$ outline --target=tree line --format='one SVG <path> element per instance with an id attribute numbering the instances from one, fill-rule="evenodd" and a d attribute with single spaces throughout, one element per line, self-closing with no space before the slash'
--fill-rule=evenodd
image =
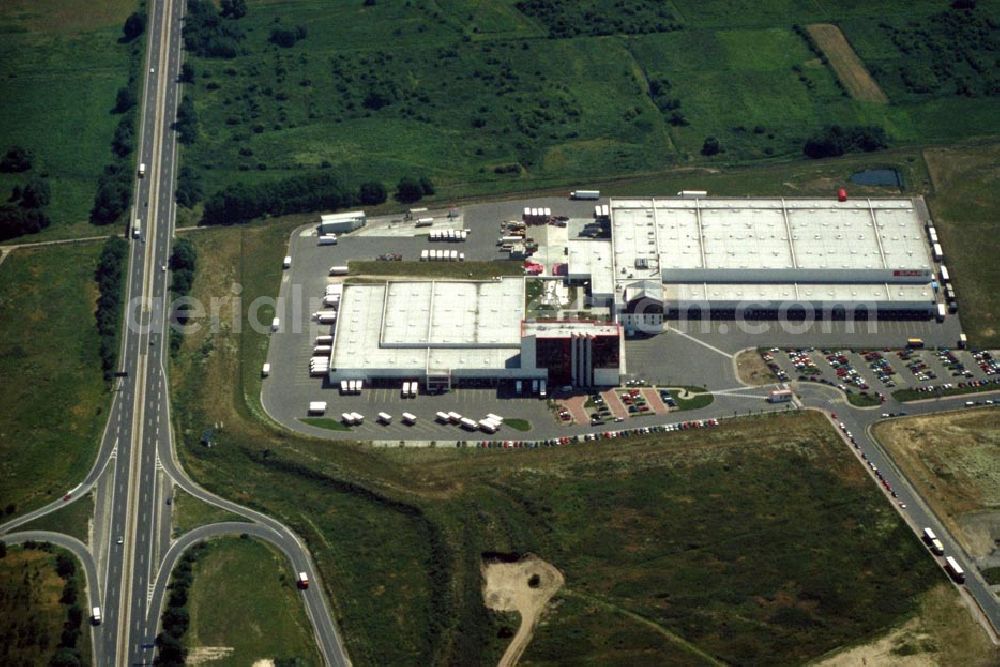
<path id="1" fill-rule="evenodd" d="M 192 286 L 196 267 L 197 253 L 192 242 L 185 237 L 175 239 L 169 263 L 169 267 L 171 271 L 171 282 L 170 289 L 176 298 L 189 296 Z M 181 326 L 186 325 L 189 318 L 188 314 L 190 307 L 188 303 L 182 303 L 176 307 L 172 315 L 172 320 Z M 175 353 L 179 350 L 182 339 L 182 332 L 173 326 L 170 335 L 170 343 L 171 351 Z"/>
<path id="2" fill-rule="evenodd" d="M 236 22 L 247 14 L 246 0 L 223 0 L 218 10 L 210 0 L 189 0 L 183 33 L 186 50 L 196 55 L 205 57 L 232 58 L 239 53 L 239 43 L 245 36 L 244 29 Z"/>
<path id="3" fill-rule="evenodd" d="M 161 616 L 162 631 L 158 634 L 155 641 L 158 652 L 153 664 L 165 667 L 181 667 L 186 664 L 187 651 L 183 639 L 191 622 L 187 606 L 189 589 L 193 581 L 193 566 L 201 552 L 205 547 L 205 543 L 201 542 L 190 547 L 183 555 L 174 569 L 168 586 L 169 594 L 166 607 Z"/>
<path id="4" fill-rule="evenodd" d="M 114 373 L 117 363 L 119 334 L 123 307 L 124 281 L 128 252 L 128 244 L 122 237 L 110 237 L 104 244 L 95 273 L 95 278 L 99 291 L 95 315 L 97 329 L 100 341 L 100 355 L 102 368 L 105 380 L 110 380 Z"/>

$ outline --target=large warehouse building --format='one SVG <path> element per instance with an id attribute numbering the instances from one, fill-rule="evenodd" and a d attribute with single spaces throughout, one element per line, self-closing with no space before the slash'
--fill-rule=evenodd
<path id="1" fill-rule="evenodd" d="M 933 265 L 928 241 L 914 201 L 907 199 L 862 199 L 846 201 L 807 199 L 677 198 L 615 199 L 611 200 L 611 240 L 580 240 L 570 244 L 568 276 L 577 280 L 606 263 L 609 252 L 613 282 L 613 297 L 604 276 L 591 277 L 593 301 L 613 304 L 622 324 L 654 323 L 663 316 L 695 317 L 700 315 L 790 317 L 806 311 L 828 313 L 834 317 L 930 316 L 934 310 Z"/>
<path id="2" fill-rule="evenodd" d="M 525 322 L 525 286 L 523 278 L 504 278 L 491 281 L 393 281 L 382 284 L 347 284 L 343 289 L 331 353 L 329 379 L 335 384 L 343 380 L 417 380 L 431 389 L 447 389 L 455 384 L 492 383 L 503 380 L 546 381 L 577 386 L 616 384 L 624 370 L 621 327 L 613 324 Z"/>

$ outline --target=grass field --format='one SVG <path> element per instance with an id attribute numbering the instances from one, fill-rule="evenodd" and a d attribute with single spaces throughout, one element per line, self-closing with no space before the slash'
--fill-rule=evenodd
<path id="1" fill-rule="evenodd" d="M 173 508 L 172 518 L 173 522 L 173 536 L 178 537 L 199 526 L 220 522 L 234 521 L 239 522 L 246 521 L 243 518 L 226 510 L 211 505 L 193 497 L 185 492 L 175 488 L 172 496 Z"/>
<path id="2" fill-rule="evenodd" d="M 817 667 L 854 667 L 858 665 L 963 665 L 971 667 L 987 667 L 1000 661 L 1000 649 L 993 645 L 983 629 L 969 613 L 956 589 L 949 584 L 941 582 L 920 597 L 919 610 L 914 617 L 873 641 L 848 648 L 815 663 Z"/>
<path id="3" fill-rule="evenodd" d="M 17 530 L 42 530 L 66 534 L 75 537 L 85 544 L 89 543 L 89 522 L 94 518 L 94 493 L 89 493 L 84 497 L 79 499 L 67 506 L 20 526 Z"/>
<path id="4" fill-rule="evenodd" d="M 1000 470 L 997 466 L 996 450 L 1000 443 L 1000 413 L 991 407 L 931 416 L 909 417 L 875 424 L 873 434 L 888 450 L 897 464 L 968 553 L 977 557 L 989 554 L 994 547 L 993 539 L 1000 528 Z"/>
<path id="5" fill-rule="evenodd" d="M 946 253 L 945 259 L 960 302 L 960 315 L 971 346 L 979 348 L 1000 348 L 1000 265 L 995 261 L 1000 235 L 1000 224 L 995 213 L 1000 204 L 1000 144 L 991 143 L 978 146 L 927 149 L 924 153 L 934 189 L 929 198 L 929 204 L 942 245 Z"/>
<path id="6" fill-rule="evenodd" d="M 681 411 L 698 409 L 710 405 L 714 400 L 714 396 L 710 393 L 703 393 L 690 396 L 690 398 L 680 398 L 680 391 L 672 389 L 670 394 L 677 404 L 678 409 Z"/>
<path id="7" fill-rule="evenodd" d="M 307 542 L 320 568 L 354 664 L 495 664 L 505 644 L 497 639 L 510 619 L 486 612 L 481 595 L 480 559 L 485 552 L 536 553 L 566 573 L 566 593 L 539 629 L 524 659 L 542 662 L 559 655 L 592 655 L 607 663 L 650 655 L 653 660 L 700 652 L 722 661 L 801 662 L 900 622 L 917 608 L 919 597 L 940 575 L 923 548 L 890 508 L 823 420 L 811 415 L 745 419 L 716 429 L 591 446 L 506 453 L 464 450 L 382 450 L 297 436 L 273 427 L 260 415 L 258 371 L 267 336 L 245 331 L 202 332 L 187 339 L 171 373 L 181 457 L 192 474 L 209 488 L 264 510 L 290 524 Z M 244 304 L 259 294 L 274 294 L 281 278 L 280 259 L 292 222 L 201 232 L 193 237 L 201 257 L 214 257 L 195 278 L 194 295 L 203 298 L 226 291 L 234 280 L 243 285 Z M 220 420 L 226 424 L 210 450 L 198 443 L 202 427 Z M 592 644 L 579 644 L 583 627 L 605 627 Z M 641 652 L 618 637 L 641 637 Z"/>
<path id="8" fill-rule="evenodd" d="M 914 389 L 902 389 L 893 391 L 892 395 L 897 401 L 906 402 L 921 400 L 927 400 L 933 398 L 955 396 L 988 392 L 994 392 L 1000 390 L 1000 386 L 993 384 L 989 384 L 975 387 L 966 386 L 966 387 L 939 388 L 931 392 L 925 392 Z"/>
<path id="9" fill-rule="evenodd" d="M 0 151 L 15 143 L 31 151 L 35 156 L 33 169 L 23 174 L 0 174 L 0 190 L 5 198 L 12 187 L 28 177 L 48 175 L 53 200 L 48 209 L 53 225 L 40 234 L 26 237 L 21 240 L 30 241 L 107 233 L 87 222 L 101 168 L 112 158 L 110 145 L 119 116 L 112 114 L 118 88 L 127 83 L 129 55 L 133 45 L 118 43 L 126 17 L 140 6 L 138 0 L 106 0 L 95 7 L 72 0 L 44 0 L 40 2 L 14 0 L 0 4 L 0 77 L 4 82 L 4 117 L 0 125 Z"/>
<path id="10" fill-rule="evenodd" d="M 351 276 L 394 277 L 424 279 L 451 279 L 486 280 L 501 276 L 519 276 L 524 275 L 522 263 L 518 261 L 495 261 L 491 262 L 481 261 L 455 262 L 421 262 L 403 261 L 397 262 L 375 261 L 349 261 Z"/>
<path id="11" fill-rule="evenodd" d="M 302 665 L 321 665 L 322 661 L 317 650 L 302 598 L 295 585 L 295 575 L 283 555 L 264 543 L 253 539 L 226 538 L 212 541 L 199 555 L 193 570 L 193 581 L 189 593 L 190 627 L 185 639 L 190 652 L 189 661 L 197 655 L 199 647 L 229 647 L 233 650 L 224 658 L 211 663 L 222 665 L 249 665 L 260 659 L 288 660 L 299 658 Z"/>
<path id="12" fill-rule="evenodd" d="M 5 407 L 0 416 L 0 508 L 13 504 L 20 513 L 57 498 L 78 483 L 92 464 L 104 423 L 109 396 L 102 378 L 94 313 L 97 291 L 93 276 L 101 246 L 95 242 L 15 251 L 0 266 L 0 376 L 4 377 Z"/>
<path id="13" fill-rule="evenodd" d="M 45 665 L 58 652 L 69 605 L 61 602 L 66 582 L 56 571 L 56 553 L 69 554 L 60 550 L 47 551 L 9 546 L 7 553 L 0 561 L 0 636 L 6 639 L 0 643 L 0 661 L 5 665 Z M 82 665 L 92 665 L 90 631 L 84 619 L 78 646 Z M 84 578 L 77 563 L 78 603 L 85 618 L 88 614 L 83 588 Z"/>
<path id="14" fill-rule="evenodd" d="M 204 131 L 185 154 L 185 161 L 200 172 L 210 193 L 229 183 L 268 180 L 327 165 L 351 180 L 380 179 L 391 187 L 402 175 L 425 174 L 435 179 L 440 200 L 478 193 L 520 191 L 604 179 L 606 174 L 639 175 L 679 166 L 801 157 L 804 140 L 824 125 L 883 125 L 896 143 L 910 144 L 997 135 L 996 113 L 988 95 L 960 96 L 942 86 L 919 95 L 904 91 L 895 102 L 901 68 L 940 67 L 938 53 L 924 50 L 915 64 L 900 48 L 909 48 L 909 20 L 937 26 L 946 7 L 934 0 L 884 5 L 791 0 L 767 4 L 708 2 L 638 3 L 627 12 L 605 0 L 592 0 L 576 12 L 561 4 L 554 15 L 530 1 L 522 12 L 513 0 L 485 4 L 471 0 L 361 6 L 315 0 L 253 3 L 240 24 L 246 31 L 240 55 L 230 60 L 192 58 L 197 81 L 189 88 Z M 853 99 L 842 91 L 835 73 L 790 26 L 818 22 L 845 26 L 847 53 L 853 45 L 863 67 L 875 63 L 874 89 L 887 79 L 891 104 Z M 997 16 L 993 6 L 977 8 L 965 26 L 956 11 L 949 29 L 933 31 L 940 48 L 962 47 L 974 63 L 989 57 L 991 43 L 967 45 L 979 24 Z M 307 26 L 307 36 L 291 48 L 276 47 L 267 40 L 275 26 Z M 962 66 L 957 74 L 979 92 L 989 85 L 990 77 Z M 706 160 L 699 152 L 706 137 L 718 137 L 724 152 Z M 552 39 L 566 23 L 590 26 L 573 39 Z M 599 28 L 589 25 L 587 10 L 603 17 Z"/>
<path id="15" fill-rule="evenodd" d="M 738 376 L 743 383 L 754 386 L 759 386 L 777 383 L 777 378 L 763 360 L 759 351 L 753 349 L 743 351 L 736 356 L 735 360 Z"/>

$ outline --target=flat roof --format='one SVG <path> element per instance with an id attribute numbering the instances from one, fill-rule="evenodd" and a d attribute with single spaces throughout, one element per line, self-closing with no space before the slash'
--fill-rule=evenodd
<path id="1" fill-rule="evenodd" d="M 771 302 L 778 301 L 828 301 L 841 303 L 856 302 L 928 302 L 935 297 L 929 284 L 840 283 L 815 284 L 787 283 L 668 283 L 663 286 L 665 301 L 749 301 L 758 300 Z"/>
<path id="2" fill-rule="evenodd" d="M 591 289 L 594 294 L 612 295 L 614 291 L 614 269 L 612 263 L 613 249 L 611 239 L 578 239 L 570 238 L 567 243 L 568 255 L 567 275 L 571 278 L 576 278 L 582 276 L 589 276 L 591 280 Z"/>
<path id="3" fill-rule="evenodd" d="M 346 284 L 341 300 L 331 359 L 331 369 L 407 369 L 420 372 L 430 369 L 504 369 L 510 358 L 520 353 L 521 322 L 524 315 L 524 279 L 517 277 L 485 282 L 465 281 L 395 281 L 382 284 Z"/>
<path id="4" fill-rule="evenodd" d="M 798 270 L 844 270 L 846 280 L 851 270 L 932 269 L 929 246 L 912 199 L 849 199 L 846 203 L 825 199 L 741 198 L 680 199 L 676 198 L 645 198 L 641 199 L 612 199 L 612 232 L 616 278 L 631 280 L 657 276 L 663 268 L 679 269 Z"/>
<path id="5" fill-rule="evenodd" d="M 611 323 L 561 321 L 559 322 L 525 322 L 524 327 L 524 335 L 531 335 L 541 338 L 565 338 L 575 335 L 620 336 L 620 325 Z"/>

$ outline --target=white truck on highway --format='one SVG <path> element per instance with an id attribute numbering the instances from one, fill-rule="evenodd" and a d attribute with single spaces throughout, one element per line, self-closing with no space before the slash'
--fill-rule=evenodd
<path id="1" fill-rule="evenodd" d="M 102 621 L 101 611 L 100 607 L 93 607 L 92 610 L 91 620 L 93 625 L 100 625 Z"/>
<path id="2" fill-rule="evenodd" d="M 145 176 L 146 171 L 146 167 L 145 163 L 140 163 L 138 169 L 138 176 L 141 178 Z"/>
<path id="3" fill-rule="evenodd" d="M 141 234 L 141 219 L 136 218 L 133 225 L 132 232 L 132 238 L 140 238 Z"/>
<path id="4" fill-rule="evenodd" d="M 953 580 L 958 583 L 964 583 L 965 579 L 965 573 L 963 569 L 952 556 L 947 556 L 945 559 L 945 568 Z"/>
<path id="5" fill-rule="evenodd" d="M 309 581 L 307 573 L 303 571 L 304 572 L 298 572 L 297 577 L 297 586 L 301 589 L 305 589 L 309 587 Z"/>

